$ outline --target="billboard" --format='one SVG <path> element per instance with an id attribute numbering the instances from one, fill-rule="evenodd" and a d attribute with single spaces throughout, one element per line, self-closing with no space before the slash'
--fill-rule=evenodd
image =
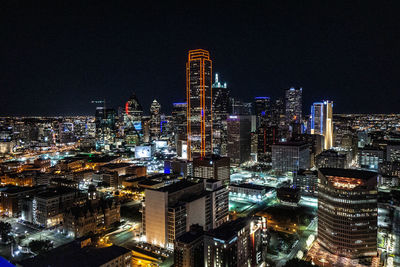
<path id="1" fill-rule="evenodd" d="M 167 148 L 168 146 L 167 141 L 163 141 L 162 139 L 162 141 L 158 140 L 159 141 L 155 141 L 156 149 L 158 149 Z"/>
<path id="2" fill-rule="evenodd" d="M 151 146 L 136 146 L 135 149 L 135 158 L 147 158 L 151 157 Z"/>

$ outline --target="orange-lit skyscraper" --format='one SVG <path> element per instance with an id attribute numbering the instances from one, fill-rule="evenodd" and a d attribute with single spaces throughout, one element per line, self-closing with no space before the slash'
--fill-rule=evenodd
<path id="1" fill-rule="evenodd" d="M 187 156 L 190 161 L 194 157 L 203 157 L 208 154 L 212 154 L 212 62 L 208 51 L 201 49 L 197 49 L 195 50 L 190 50 L 188 56 L 188 61 L 186 65 L 186 76 L 187 98 Z"/>

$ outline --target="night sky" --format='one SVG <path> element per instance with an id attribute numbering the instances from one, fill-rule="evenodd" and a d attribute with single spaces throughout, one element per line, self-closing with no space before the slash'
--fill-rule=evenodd
<path id="1" fill-rule="evenodd" d="M 112 1 L 74 1 L 82 4 L 71 4 L 67 1 L 57 6 L 34 4 L 29 6 L 28 1 L 6 0 L 0 2 L 0 115 L 93 115 L 95 107 L 90 100 L 106 99 L 110 107 L 122 106 L 132 92 L 136 93 L 147 113 L 152 100 L 156 99 L 161 103 L 163 112 L 169 113 L 173 102 L 185 101 L 185 65 L 188 49 L 204 48 L 210 51 L 213 62 L 213 72 L 219 73 L 221 81 L 226 81 L 233 95 L 250 102 L 254 96 L 283 97 L 283 89 L 293 86 L 303 88 L 303 110 L 307 115 L 312 102 L 327 99 L 334 100 L 334 113 L 398 113 L 400 100 L 400 10 L 397 1 L 376 1 L 372 4 L 366 4 L 373 1 L 341 1 L 337 4 L 332 1 L 303 1 L 288 2 L 284 1 L 231 1 L 208 4 L 202 0 L 189 5 L 186 0 L 176 4 L 158 4 L 153 1 L 141 1 L 142 5 L 132 5 L 133 1 L 120 2 Z"/>

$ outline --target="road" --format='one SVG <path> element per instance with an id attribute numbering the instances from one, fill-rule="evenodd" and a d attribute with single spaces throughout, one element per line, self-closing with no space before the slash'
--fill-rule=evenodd
<path id="1" fill-rule="evenodd" d="M 279 259 L 279 260 L 276 264 L 277 267 L 281 267 L 284 266 L 287 261 L 291 259 L 297 255 L 298 251 L 303 250 L 305 250 L 307 245 L 306 242 L 309 236 L 316 233 L 317 225 L 317 220 L 315 217 L 307 227 L 305 231 L 302 234 L 299 240 L 296 245 L 292 248 L 291 252 L 284 257 Z"/>

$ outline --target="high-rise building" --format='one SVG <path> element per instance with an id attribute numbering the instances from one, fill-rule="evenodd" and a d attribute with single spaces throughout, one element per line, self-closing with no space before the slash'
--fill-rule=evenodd
<path id="1" fill-rule="evenodd" d="M 97 143 L 96 146 L 98 148 L 103 147 L 101 148 L 105 148 L 114 142 L 115 134 L 115 129 L 116 131 L 115 124 L 116 120 L 115 119 L 116 115 L 116 111 L 113 109 L 102 107 L 97 107 L 95 116 L 96 134 Z"/>
<path id="2" fill-rule="evenodd" d="M 333 101 L 324 101 L 322 102 L 318 102 L 314 103 L 311 107 L 311 114 L 310 118 L 311 126 L 311 134 L 319 134 L 324 136 L 324 149 L 330 149 L 333 145 Z"/>
<path id="3" fill-rule="evenodd" d="M 301 122 L 302 116 L 302 88 L 297 89 L 293 88 L 292 88 L 285 90 L 285 98 L 286 114 L 286 118 L 288 125 L 293 122 L 297 122 L 297 123 Z"/>
<path id="4" fill-rule="evenodd" d="M 200 156 L 202 157 L 212 153 L 212 86 L 212 62 L 208 51 L 201 49 L 194 50 L 190 50 L 188 56 L 188 61 L 186 64 L 186 82 L 187 96 L 187 152 L 188 158 L 190 161 L 194 157 Z"/>
<path id="5" fill-rule="evenodd" d="M 159 137 L 161 132 L 161 116 L 160 112 L 161 106 L 158 102 L 157 100 L 153 100 L 153 101 L 150 107 L 150 134 L 151 140 L 158 140 Z"/>
<path id="6" fill-rule="evenodd" d="M 239 164 L 244 162 L 250 160 L 251 148 L 251 116 L 241 115 L 233 115 L 228 117 L 227 122 L 227 155 L 230 159 L 232 163 Z"/>
<path id="7" fill-rule="evenodd" d="M 267 126 L 271 124 L 271 120 L 272 116 L 271 111 L 272 113 L 271 106 L 271 102 L 269 97 L 255 97 L 254 103 L 254 107 L 255 113 L 257 120 L 257 127 L 263 126 Z"/>
<path id="8" fill-rule="evenodd" d="M 143 109 L 135 93 L 134 92 L 125 104 L 125 122 L 128 123 L 136 124 L 140 124 L 143 114 Z M 140 125 L 135 125 L 135 127 L 140 127 Z"/>
<path id="9" fill-rule="evenodd" d="M 253 103 L 248 103 L 244 102 L 240 99 L 239 99 L 232 97 L 230 98 L 230 102 L 229 113 L 232 115 L 252 115 Z"/>
<path id="10" fill-rule="evenodd" d="M 257 129 L 256 135 L 257 137 L 257 155 L 258 161 L 265 161 L 270 162 L 271 152 L 272 145 L 278 143 L 279 141 L 280 131 L 278 127 L 276 126 L 262 126 Z"/>
<path id="11" fill-rule="evenodd" d="M 142 123 L 143 109 L 139 102 L 137 97 L 134 92 L 125 104 L 125 108 L 124 119 L 125 128 L 124 132 L 126 139 L 127 143 L 130 143 L 135 145 L 139 143 L 143 134 L 143 127 Z"/>
<path id="12" fill-rule="evenodd" d="M 378 173 L 374 172 L 364 171 L 350 169 L 320 168 L 318 175 L 319 180 L 318 191 L 318 243 L 325 248 L 331 253 L 336 255 L 353 258 L 377 256 L 377 179 Z"/>
<path id="13" fill-rule="evenodd" d="M 190 230 L 190 226 L 196 224 L 200 226 L 206 231 L 218 227 L 229 220 L 229 210 L 228 191 L 226 187 L 222 185 L 222 182 L 214 179 L 198 179 L 201 181 L 193 181 L 183 180 L 173 184 L 156 189 L 146 189 L 145 192 L 146 197 L 143 206 L 143 231 L 146 236 L 147 242 L 162 247 L 173 247 L 175 239 Z"/>
<path id="14" fill-rule="evenodd" d="M 283 129 L 285 125 L 285 104 L 283 98 L 278 98 L 272 103 L 271 116 L 272 125 L 277 126 L 279 126 L 280 129 Z"/>
<path id="15" fill-rule="evenodd" d="M 219 81 L 218 74 L 215 74 L 215 80 L 212 86 L 212 95 L 213 127 L 213 153 L 221 155 L 226 155 L 227 151 L 227 126 L 226 121 L 229 111 L 229 99 L 230 93 L 226 83 L 222 83 Z"/>
<path id="16" fill-rule="evenodd" d="M 187 157 L 186 150 L 187 144 L 186 146 L 187 139 L 186 135 L 187 131 L 187 123 L 186 119 L 187 111 L 187 104 L 185 103 L 173 103 L 172 117 L 173 125 L 173 133 L 175 145 L 178 156 L 178 157 L 185 158 Z"/>
<path id="17" fill-rule="evenodd" d="M 214 179 L 221 180 L 225 186 L 230 183 L 230 159 L 227 157 L 223 157 L 213 154 L 202 158 L 198 157 L 193 159 L 193 173 L 194 177 L 202 178 L 207 179 Z"/>

